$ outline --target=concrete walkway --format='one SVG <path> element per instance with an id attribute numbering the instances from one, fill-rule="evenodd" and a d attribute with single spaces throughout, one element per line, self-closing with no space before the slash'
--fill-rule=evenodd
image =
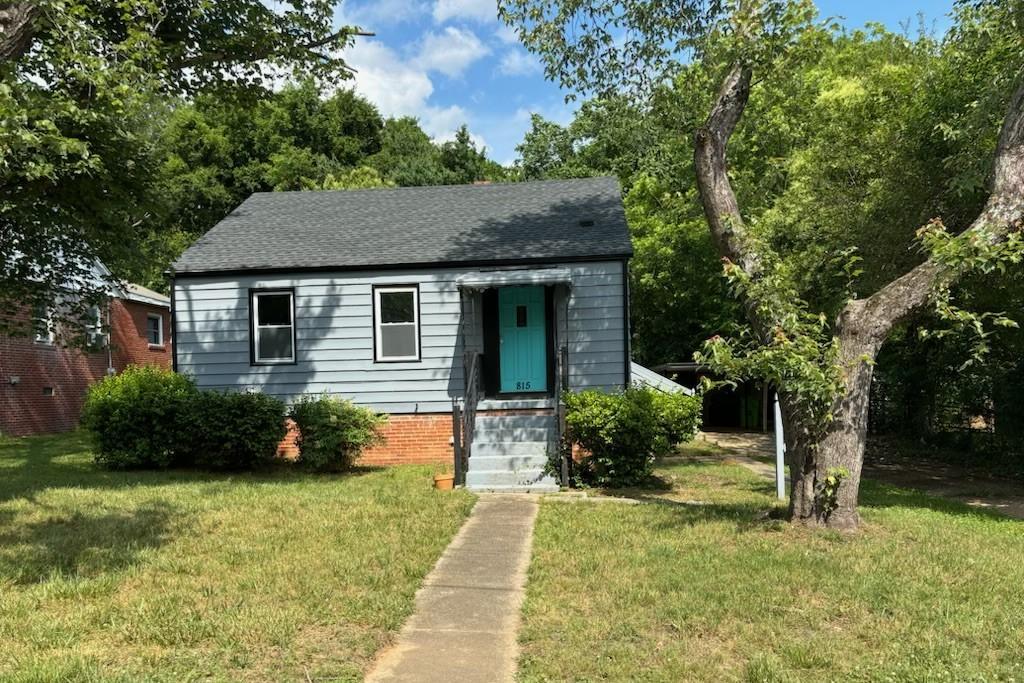
<path id="1" fill-rule="evenodd" d="M 427 577 L 417 594 L 414 614 L 404 626 L 396 644 L 382 654 L 366 678 L 367 682 L 440 682 L 457 681 L 461 683 L 513 681 L 518 657 L 517 636 L 531 550 L 533 528 L 539 506 L 537 496 L 523 495 L 482 494 L 470 516 Z"/>

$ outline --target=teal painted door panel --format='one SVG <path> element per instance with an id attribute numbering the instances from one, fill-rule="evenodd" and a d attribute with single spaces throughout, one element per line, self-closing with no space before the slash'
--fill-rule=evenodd
<path id="1" fill-rule="evenodd" d="M 547 391 L 547 358 L 546 347 L 547 339 L 544 288 L 539 286 L 527 287 L 507 287 L 498 290 L 500 349 L 500 393 L 543 392 Z"/>

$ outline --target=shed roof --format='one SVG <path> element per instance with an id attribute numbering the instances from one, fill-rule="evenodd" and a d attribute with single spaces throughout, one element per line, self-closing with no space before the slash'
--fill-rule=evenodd
<path id="1" fill-rule="evenodd" d="M 427 265 L 548 262 L 629 256 L 633 254 L 617 179 L 600 178 L 511 183 L 357 190 L 255 193 L 195 243 L 171 267 L 176 274 L 247 270 L 274 270 L 346 269 Z"/>

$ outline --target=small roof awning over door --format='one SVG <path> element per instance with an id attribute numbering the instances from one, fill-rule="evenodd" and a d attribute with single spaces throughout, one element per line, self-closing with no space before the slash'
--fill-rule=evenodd
<path id="1" fill-rule="evenodd" d="M 564 267 L 551 267 L 549 268 L 521 269 L 511 269 L 488 271 L 475 271 L 469 272 L 456 278 L 457 285 L 460 289 L 473 290 L 482 290 L 500 287 L 517 286 L 566 284 L 571 286 L 571 269 Z"/>

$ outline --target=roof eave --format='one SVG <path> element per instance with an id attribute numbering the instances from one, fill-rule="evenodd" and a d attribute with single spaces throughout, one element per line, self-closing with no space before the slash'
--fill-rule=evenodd
<path id="1" fill-rule="evenodd" d="M 607 254 L 567 257 L 551 257 L 465 261 L 414 262 L 387 264 L 367 264 L 275 267 L 238 267 L 195 270 L 176 270 L 172 267 L 168 274 L 176 278 L 209 276 L 214 275 L 302 273 L 323 272 L 345 272 L 408 269 L 428 269 L 464 267 L 468 268 L 592 262 L 609 261 L 619 261 L 631 258 L 634 254 L 631 248 L 629 251 Z"/>

